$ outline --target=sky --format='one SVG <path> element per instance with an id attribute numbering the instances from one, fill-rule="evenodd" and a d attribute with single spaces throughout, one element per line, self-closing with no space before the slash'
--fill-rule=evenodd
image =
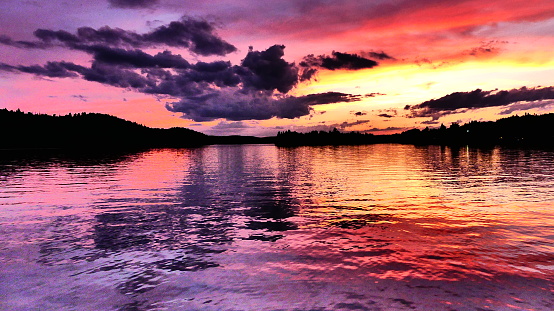
<path id="1" fill-rule="evenodd" d="M 340 130 L 379 134 L 397 133 L 410 129 L 497 119 L 513 115 L 551 113 L 554 108 L 554 1 L 490 0 L 485 2 L 474 0 L 388 0 L 366 1 L 289 0 L 271 1 L 234 0 L 190 1 L 166 0 L 58 0 L 42 1 L 2 0 L 0 4 L 0 108 L 61 115 L 82 112 L 106 113 L 151 127 L 186 127 L 211 135 L 240 135 L 271 136 L 280 131 Z"/>

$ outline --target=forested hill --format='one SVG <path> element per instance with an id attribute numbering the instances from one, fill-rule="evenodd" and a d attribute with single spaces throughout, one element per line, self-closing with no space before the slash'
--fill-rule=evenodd
<path id="1" fill-rule="evenodd" d="M 428 145 L 492 145 L 554 147 L 554 114 L 514 116 L 491 122 L 483 122 L 473 121 L 463 125 L 453 124 L 448 127 L 444 126 L 434 129 L 412 129 L 399 134 L 387 135 L 377 135 L 354 132 L 343 133 L 336 130 L 328 132 L 322 131 L 314 131 L 307 133 L 301 133 L 289 131 L 281 132 L 275 137 L 261 138 L 246 136 L 211 136 L 185 128 L 160 129 L 148 127 L 105 114 L 91 113 L 82 113 L 60 116 L 29 113 L 0 109 L 0 149 L 25 148 L 96 148 L 111 149 L 169 147 L 192 147 L 213 144 L 235 144 L 274 143 L 279 146 L 367 144 L 382 143 L 398 143 Z"/>
<path id="2" fill-rule="evenodd" d="M 157 129 L 147 127 L 109 115 L 94 113 L 80 113 L 61 116 L 27 113 L 19 111 L 10 111 L 6 109 L 0 109 L 0 130 L 2 134 L 0 140 L 0 148 L 119 148 L 158 147 L 186 147 L 203 145 L 211 142 L 209 136 L 186 128 Z"/>
<path id="3" fill-rule="evenodd" d="M 511 146 L 554 147 L 554 114 L 535 115 L 527 114 L 522 116 L 514 116 L 493 121 L 484 122 L 474 121 L 461 125 L 455 123 L 447 127 L 443 125 L 435 129 L 412 129 L 399 134 L 387 135 L 377 135 L 354 132 L 344 133 L 334 130 L 329 132 L 321 131 L 314 131 L 307 133 L 299 133 L 291 131 L 281 132 L 276 137 L 275 144 L 279 146 L 324 145 L 349 145 L 383 143 L 398 143 L 424 145 L 458 145 L 491 146 L 498 145 Z"/>

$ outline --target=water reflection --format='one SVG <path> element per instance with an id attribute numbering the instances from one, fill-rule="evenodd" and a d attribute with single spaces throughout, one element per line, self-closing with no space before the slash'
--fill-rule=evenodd
<path id="1" fill-rule="evenodd" d="M 46 236 L 39 237 L 40 256 L 37 262 L 47 265 L 61 265 L 86 263 L 87 268 L 74 275 L 101 275 L 105 278 L 114 278 L 116 290 L 129 297 L 137 297 L 153 289 L 164 281 L 165 273 L 184 271 L 196 271 L 219 266 L 212 256 L 226 251 L 228 246 L 236 239 L 270 241 L 276 241 L 283 235 L 272 233 L 295 229 L 296 225 L 286 219 L 294 214 L 286 180 L 276 181 L 273 171 L 259 154 L 245 155 L 242 148 L 235 146 L 219 147 L 216 152 L 203 149 L 172 151 L 155 151 L 134 155 L 130 163 L 127 156 L 119 162 L 97 163 L 77 162 L 73 159 L 58 162 L 54 170 L 80 171 L 83 187 L 94 185 L 99 176 L 95 168 L 99 166 L 115 168 L 110 174 L 99 174 L 110 178 L 85 201 L 80 214 L 56 215 L 48 225 Z M 139 300 L 133 299 L 121 308 L 144 306 Z M 48 195 L 52 198 L 62 196 L 60 189 Z M 59 185 L 68 185 L 64 180 L 57 180 Z M 175 175 L 172 169 L 183 173 Z M 250 156 L 250 163 L 244 160 Z M 92 174 L 87 173 L 92 168 Z M 55 176 L 61 176 L 59 171 Z"/>
<path id="2" fill-rule="evenodd" d="M 41 305 L 42 309 L 199 310 L 243 309 L 247 310 L 438 309 L 494 306 L 503 310 L 514 304 L 523 308 L 546 309 L 552 300 L 554 215 L 550 209 L 554 200 L 554 154 L 549 151 L 405 146 L 397 145 L 373 145 L 369 146 L 279 148 L 272 146 L 212 146 L 198 149 L 154 150 L 105 156 L 79 155 L 3 156 L 0 160 L 0 262 L 4 277 L 19 281 L 0 286 L 8 298 L 0 304 L 4 309 L 25 310 Z M 56 291 L 43 286 L 50 283 Z"/>

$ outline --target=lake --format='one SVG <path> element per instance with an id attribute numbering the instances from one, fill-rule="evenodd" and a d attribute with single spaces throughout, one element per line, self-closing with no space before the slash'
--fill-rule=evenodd
<path id="1" fill-rule="evenodd" d="M 554 302 L 554 152 L 545 150 L 483 149 L 383 144 L 360 146 L 279 148 L 272 145 L 219 145 L 193 149 L 158 149 L 132 153 L 100 154 L 45 152 L 38 154 L 0 151 L 0 310 L 442 310 L 553 310 Z"/>

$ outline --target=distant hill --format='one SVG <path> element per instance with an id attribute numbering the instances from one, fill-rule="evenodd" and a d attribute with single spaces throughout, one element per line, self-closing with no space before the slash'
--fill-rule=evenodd
<path id="1" fill-rule="evenodd" d="M 473 121 L 463 125 L 453 124 L 449 127 L 442 125 L 436 129 L 412 129 L 399 134 L 387 135 L 381 135 L 365 134 L 356 132 L 342 133 L 335 129 L 329 132 L 321 131 L 314 131 L 307 133 L 300 133 L 291 131 L 281 132 L 277 135 L 274 143 L 278 146 L 327 145 L 349 145 L 383 143 L 397 143 L 423 145 L 458 145 L 489 146 L 500 145 L 507 146 L 554 147 L 554 114 L 534 115 L 526 114 L 522 116 L 514 116 L 493 121 L 485 122 Z"/>
<path id="2" fill-rule="evenodd" d="M 198 146 L 210 143 L 210 136 L 185 128 L 157 129 L 148 127 L 105 114 L 93 113 L 82 113 L 57 116 L 42 114 L 25 113 L 20 111 L 10 111 L 6 109 L 0 109 L 0 130 L 2 134 L 0 140 L 0 148 L 116 148 L 169 147 L 187 147 Z"/>

